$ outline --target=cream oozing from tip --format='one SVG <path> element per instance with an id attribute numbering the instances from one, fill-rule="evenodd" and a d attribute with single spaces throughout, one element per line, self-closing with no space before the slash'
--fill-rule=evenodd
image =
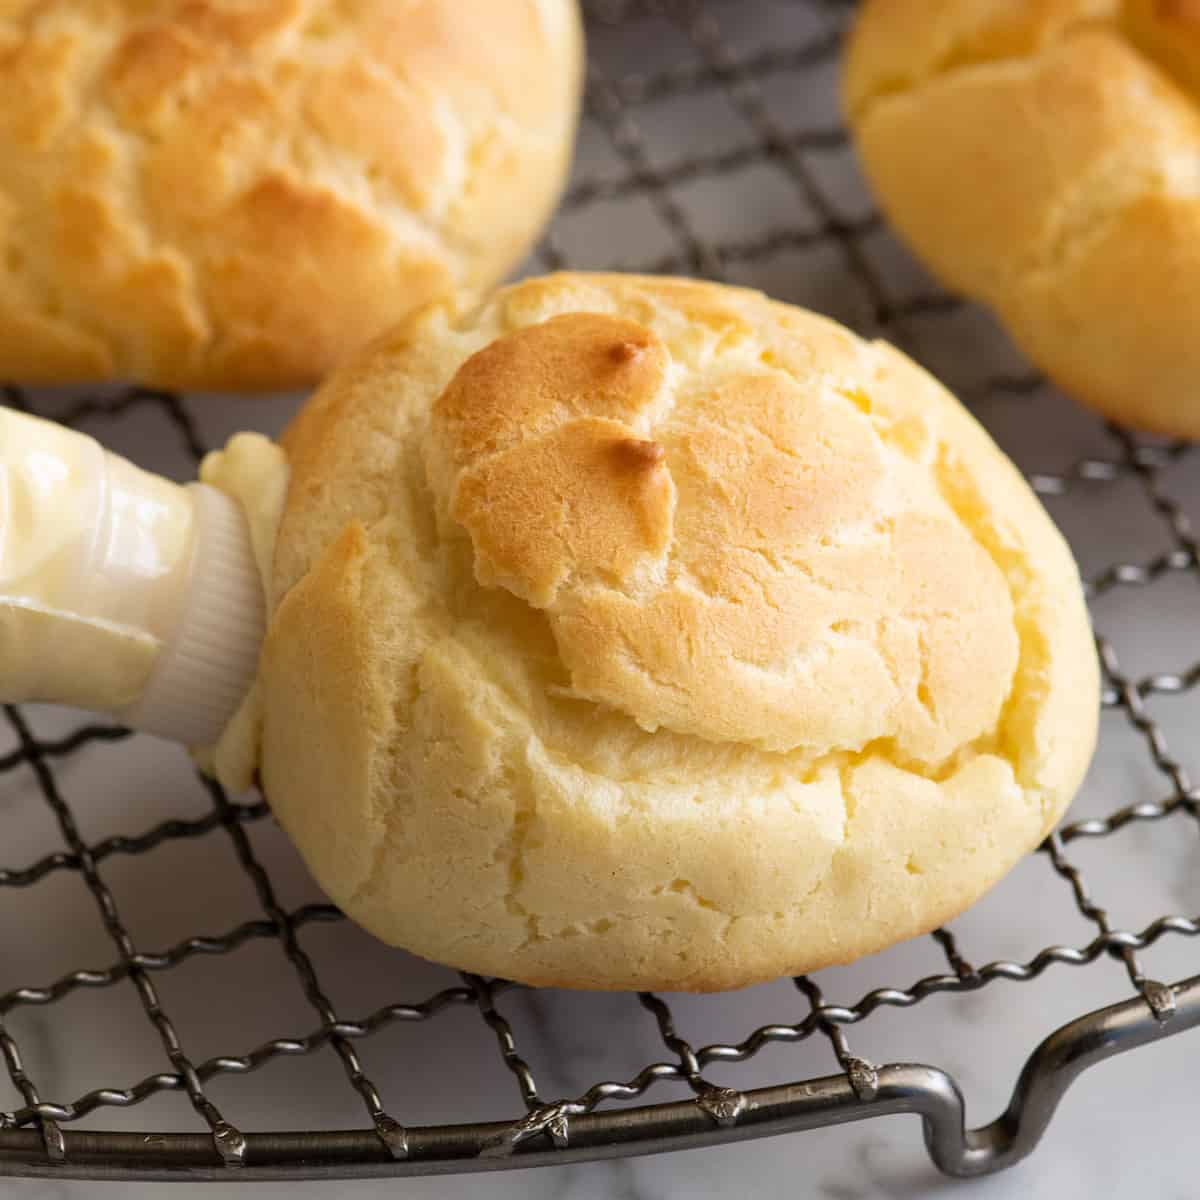
<path id="1" fill-rule="evenodd" d="M 259 433 L 241 433 L 234 436 L 222 451 L 212 452 L 202 461 L 200 479 L 236 501 L 246 517 L 253 551 L 269 613 L 272 595 L 272 567 L 275 544 L 284 506 L 290 474 L 286 456 L 281 447 Z M 232 791 L 243 791 L 252 785 L 258 766 L 263 716 L 261 692 L 256 678 L 213 745 L 195 749 L 196 760 Z"/>

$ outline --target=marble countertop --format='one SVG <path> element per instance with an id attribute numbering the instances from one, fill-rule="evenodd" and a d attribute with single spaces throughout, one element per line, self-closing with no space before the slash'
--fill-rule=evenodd
<path id="1" fill-rule="evenodd" d="M 836 34 L 849 9 L 819 0 L 709 0 L 690 18 L 673 23 L 639 0 L 595 0 L 591 36 L 595 96 L 622 99 L 622 118 L 601 103 L 583 124 L 576 190 L 531 270 L 551 265 L 704 267 L 871 330 L 862 288 L 829 224 L 859 228 L 859 245 L 897 304 L 931 293 L 932 283 L 877 224 L 848 146 L 836 136 Z M 1191 1060 L 1200 1044 L 1188 1034 L 1103 1064 L 1074 1085 L 1032 1159 L 1002 1175 L 967 1183 L 942 1179 L 927 1160 L 917 1118 L 900 1117 L 693 1152 L 507 1174 L 335 1185 L 209 1186 L 205 1195 L 465 1198 L 613 1197 L 620 1200 L 789 1195 L 845 1200 L 938 1196 L 1061 1200 L 1095 1195 L 1191 1198 L 1198 1193 Z M 936 306 L 885 330 L 951 384 L 1040 488 L 1093 586 L 1093 616 L 1120 672 L 1136 682 L 1189 669 L 1198 657 L 1197 577 L 1187 552 L 1190 521 L 1200 517 L 1200 474 L 1195 453 L 1116 433 L 1038 383 L 987 316 L 969 307 Z M 999 1114 L 1032 1047 L 1069 1018 L 1136 994 L 1121 962 L 1106 957 L 1084 968 L 1053 964 L 1034 983 L 997 982 L 972 994 L 931 996 L 910 1009 L 884 1008 L 847 1032 L 852 1052 L 874 1062 L 922 1061 L 947 1069 L 960 1083 L 973 1127 Z M 456 1007 L 427 1024 L 396 1024 L 358 1044 L 364 1067 L 396 1117 L 414 1124 L 516 1118 L 523 1110 L 517 1090 L 477 1012 Z M 277 942 L 257 937 L 227 955 L 198 955 L 152 978 L 192 1061 L 245 1052 L 273 1037 L 307 1035 L 319 1024 Z M 42 1098 L 66 1103 L 96 1087 L 128 1086 L 169 1066 L 131 985 L 79 988 L 52 1005 L 16 1005 L 5 1019 Z M 149 854 L 106 856 L 100 871 L 139 950 L 160 950 L 196 934 L 219 934 L 264 915 L 224 830 L 167 840 Z M 630 997 L 513 991 L 500 1002 L 545 1097 L 563 1097 L 669 1058 L 649 1014 Z M 88 843 L 210 813 L 211 801 L 178 749 L 140 738 L 92 745 L 52 761 L 57 784 Z M 1114 929 L 1141 930 L 1160 915 L 1200 913 L 1200 837 L 1184 807 L 1160 822 L 1133 821 L 1108 838 L 1072 841 L 1067 851 Z M 1200 693 L 1147 686 L 1143 716 L 1157 723 L 1158 765 L 1146 734 L 1117 706 L 1105 710 L 1097 759 L 1071 818 L 1103 816 L 1135 802 L 1167 800 L 1200 764 Z M 28 888 L 0 888 L 0 990 L 46 984 L 73 969 L 108 967 L 117 955 L 78 872 L 58 869 Z M 1087 946 L 1097 932 L 1045 855 L 1035 855 L 951 927 L 970 962 L 1028 961 L 1045 945 Z M 217 1075 L 209 1095 L 241 1129 L 363 1127 L 365 1114 L 329 1048 L 304 1057 L 279 1057 L 253 1075 Z M 306 925 L 298 935 L 339 1015 L 359 1018 L 390 1002 L 419 1000 L 456 980 L 451 973 L 383 947 L 345 923 Z M 761 1024 L 801 1022 L 809 1002 L 786 980 L 734 995 L 669 998 L 681 1032 L 693 1045 L 742 1039 Z M 135 400 L 83 416 L 82 425 L 134 460 L 182 479 L 195 470 L 185 444 L 158 404 Z M 0 775 L 1 867 L 22 867 L 63 846 L 33 772 L 24 764 Z M 940 945 L 926 937 L 816 978 L 829 1004 L 853 1003 L 875 987 L 902 986 L 949 968 Z M 838 1070 L 829 1041 L 820 1035 L 707 1073 L 714 1082 L 744 1088 L 811 1078 Z M 182 402 L 204 443 L 214 446 L 242 425 L 277 431 L 298 401 L 188 397 Z M 244 827 L 286 908 L 322 900 L 282 834 L 266 818 Z M 200 1129 L 182 1096 L 167 1092 L 138 1107 L 99 1109 L 83 1128 Z M 0 1180 L 0 1196 L 94 1198 L 161 1195 L 162 1186 Z M 1140 956 L 1147 976 L 1173 982 L 1200 972 L 1200 943 L 1165 935 Z M 37 737 L 53 741 L 79 724 L 79 715 L 32 708 L 27 714 Z M 78 392 L 35 395 L 38 411 L 60 416 L 78 401 Z M 773 129 L 804 150 L 766 155 L 762 138 Z M 643 1102 L 681 1098 L 679 1088 L 661 1084 Z M 0 1083 L 0 1109 L 21 1104 L 7 1079 Z M 12 729 L 0 722 L 0 757 L 16 745 Z M 1118 562 L 1148 569 L 1124 572 L 1119 587 L 1109 569 Z M 723 75 L 712 59 L 718 42 L 729 53 Z M 729 63 L 750 65 L 728 89 Z M 698 242 L 720 251 L 695 260 Z"/>

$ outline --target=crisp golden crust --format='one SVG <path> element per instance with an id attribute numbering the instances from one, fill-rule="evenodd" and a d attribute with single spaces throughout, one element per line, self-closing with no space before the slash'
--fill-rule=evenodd
<path id="1" fill-rule="evenodd" d="M 504 337 L 470 358 L 434 405 L 429 472 L 439 479 L 449 501 L 447 516 L 469 533 L 475 553 L 476 576 L 484 586 L 502 585 L 540 610 L 553 606 L 563 585 L 604 576 L 626 581 L 637 568 L 664 561 L 672 536 L 675 490 L 661 447 L 638 432 L 665 388 L 669 355 L 661 342 L 635 323 L 599 314 L 568 314 Z"/>
<path id="2" fill-rule="evenodd" d="M 572 313 L 504 335 L 468 360 L 433 406 L 428 474 L 442 514 L 471 537 L 475 578 L 484 587 L 501 586 L 545 613 L 575 694 L 627 712 L 639 725 L 817 755 L 895 736 L 899 753 L 932 761 L 994 724 L 1017 656 L 1010 601 L 1003 578 L 925 482 L 887 471 L 862 402 L 824 374 L 798 380 L 778 365 L 740 354 L 693 377 L 668 372 L 671 357 L 661 338 L 637 323 L 607 314 Z M 831 700 L 851 675 L 865 682 L 864 703 L 846 712 Z"/>
<path id="3" fill-rule="evenodd" d="M 949 395 L 900 353 L 751 292 L 677 280 L 564 274 L 508 288 L 465 324 L 435 309 L 381 340 L 324 386 L 284 437 L 292 477 L 275 558 L 276 607 L 263 656 L 263 778 L 274 808 L 325 888 L 351 915 L 384 939 L 460 967 L 563 986 L 721 989 L 852 958 L 937 925 L 971 902 L 1041 838 L 1068 802 L 1089 760 L 1096 728 L 1097 673 L 1076 573 L 1068 551 L 1018 474 Z"/>
<path id="4" fill-rule="evenodd" d="M 845 101 L 868 175 L 889 217 L 903 236 L 950 287 L 994 307 L 1022 347 L 1065 388 L 1109 416 L 1139 426 L 1189 436 L 1200 436 L 1200 404 L 1193 381 L 1200 370 L 1200 340 L 1195 338 L 1190 316 L 1200 304 L 1195 163 L 1200 145 L 1200 13 L 1182 0 L 988 0 L 931 5 L 909 0 L 868 0 L 860 15 L 846 62 Z"/>
<path id="5" fill-rule="evenodd" d="M 564 179 L 573 137 L 581 73 L 581 36 L 576 0 L 263 0 L 249 7 L 227 0 L 15 0 L 0 11 L 0 346 L 0 375 L 38 382 L 123 375 L 172 386 L 249 389 L 290 387 L 312 382 L 377 331 L 452 290 L 479 297 L 519 260 L 548 214 Z"/>

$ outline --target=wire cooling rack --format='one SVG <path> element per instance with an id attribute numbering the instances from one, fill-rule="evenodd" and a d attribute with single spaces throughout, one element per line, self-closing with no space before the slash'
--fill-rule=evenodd
<path id="1" fill-rule="evenodd" d="M 0 755 L 0 805 L 27 793 L 45 823 L 41 853 L 18 857 L 29 839 L 6 837 L 1 881 L 0 1042 L 13 1095 L 0 1116 L 0 1174 L 141 1178 L 285 1178 L 417 1174 L 548 1164 L 717 1143 L 904 1112 L 922 1116 L 929 1153 L 941 1171 L 968 1176 L 1002 1169 L 1034 1148 L 1066 1087 L 1093 1062 L 1200 1024 L 1200 976 L 1168 984 L 1150 976 L 1143 960 L 1200 932 L 1197 919 L 1169 914 L 1119 926 L 1108 911 L 1167 870 L 1146 829 L 1164 822 L 1173 843 L 1195 839 L 1200 794 L 1167 738 L 1198 715 L 1177 708 L 1200 679 L 1200 663 L 1183 667 L 1200 558 L 1188 514 L 1196 453 L 1187 445 L 1139 438 L 1079 412 L 1021 363 L 985 315 L 938 292 L 892 240 L 859 180 L 836 106 L 836 63 L 852 6 L 827 0 L 593 0 L 588 10 L 592 65 L 578 167 L 560 215 L 529 270 L 573 265 L 681 272 L 753 284 L 900 343 L 954 385 L 1016 457 L 1071 537 L 1083 564 L 1096 627 L 1122 633 L 1100 637 L 1105 709 L 1097 772 L 1067 823 L 1018 871 L 1070 907 L 1075 943 L 1039 949 L 1061 927 L 1051 916 L 1017 919 L 1011 892 L 964 919 L 980 944 L 999 929 L 1023 957 L 975 966 L 967 935 L 944 930 L 909 946 L 929 970 L 909 986 L 879 986 L 889 954 L 859 965 L 870 986 L 854 1003 L 829 1003 L 812 977 L 772 986 L 779 1021 L 762 1022 L 764 999 L 604 998 L 605 1041 L 642 1055 L 616 1080 L 565 1090 L 574 1075 L 556 1061 L 536 1067 L 571 1099 L 550 1099 L 538 1084 L 513 1013 L 583 1029 L 596 1022 L 595 997 L 540 994 L 468 975 L 458 977 L 372 944 L 327 904 L 290 902 L 301 874 L 283 861 L 266 803 L 239 803 L 194 776 L 181 755 L 104 725 L 65 726 L 40 710 L 5 710 L 11 750 Z M 903 1027 L 894 1019 L 870 1056 L 849 1046 L 902 1009 L 942 1002 L 950 1015 L 1010 981 L 1027 994 L 1076 967 L 1070 1009 L 1019 1050 L 1025 1064 L 1003 1117 L 968 1132 L 956 1077 L 937 1065 L 889 1062 Z M 10 386 L 4 400 L 91 428 L 120 450 L 140 421 L 157 423 L 137 455 L 145 464 L 186 476 L 207 446 L 241 422 L 278 422 L 281 410 L 141 390 L 31 394 Z M 375 987 L 427 982 L 422 1000 L 378 1004 L 363 1018 L 336 998 L 345 976 L 366 960 Z M 202 929 L 236 892 L 258 911 L 217 935 L 180 937 L 164 951 L 145 950 L 142 930 L 166 928 L 164 915 Z M 79 1006 L 118 998 L 138 1005 L 147 1045 L 108 1044 L 101 1016 Z M 412 1021 L 429 1030 L 440 1092 L 425 1078 L 403 1086 L 410 1061 L 388 1035 Z M 477 1076 L 502 1064 L 517 1087 L 510 1110 L 475 1120 Z M 739 1041 L 686 1039 L 678 1020 L 712 1012 L 744 1034 Z M 21 987 L 15 974 L 34 953 L 63 960 L 51 983 Z M 48 1094 L 85 1057 L 117 1078 L 91 1078 L 82 1093 Z M 787 1046 L 828 1044 L 834 1073 L 789 1065 Z M 1076 858 L 1103 844 L 1106 904 L 1091 893 Z M 737 1063 L 758 1063 L 757 1086 L 738 1088 L 717 1077 Z M 277 975 L 242 960 L 260 942 L 281 952 Z M 296 1086 L 284 1063 L 326 1064 L 316 1084 Z M 384 1095 L 363 1060 L 386 1041 Z M 255 1045 L 254 1002 L 275 1027 Z M 977 1013 L 967 1021 L 977 1044 L 994 1032 Z M 152 872 L 147 895 L 127 884 L 133 869 Z M 1156 958 L 1185 976 L 1195 954 Z M 190 877 L 179 856 L 191 847 L 204 855 Z M 242 1041 L 203 1056 L 216 1035 Z M 309 1033 L 279 1037 L 286 1019 Z M 101 969 L 66 966 L 108 956 Z M 1157 669 L 1127 670 L 1125 656 Z"/>

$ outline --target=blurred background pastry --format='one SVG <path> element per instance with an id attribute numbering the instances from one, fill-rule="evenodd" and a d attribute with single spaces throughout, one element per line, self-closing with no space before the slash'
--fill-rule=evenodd
<path id="1" fill-rule="evenodd" d="M 17 0 L 0 15 L 0 378 L 39 383 L 121 377 L 161 386 L 238 390 L 286 389 L 312 383 L 361 342 L 433 299 L 454 292 L 477 298 L 521 260 L 547 219 L 564 180 L 574 136 L 582 72 L 582 35 L 575 0 L 350 0 L 266 0 L 249 6 L 226 0 Z"/>
<path id="2" fill-rule="evenodd" d="M 946 286 L 993 307 L 1018 344 L 1065 390 L 1109 417 L 1147 430 L 1200 437 L 1200 346 L 1193 315 L 1200 310 L 1200 202 L 1196 166 L 1200 145 L 1200 6 L 1181 0 L 978 0 L 866 0 L 845 62 L 845 104 L 866 172 L 889 219 Z"/>

